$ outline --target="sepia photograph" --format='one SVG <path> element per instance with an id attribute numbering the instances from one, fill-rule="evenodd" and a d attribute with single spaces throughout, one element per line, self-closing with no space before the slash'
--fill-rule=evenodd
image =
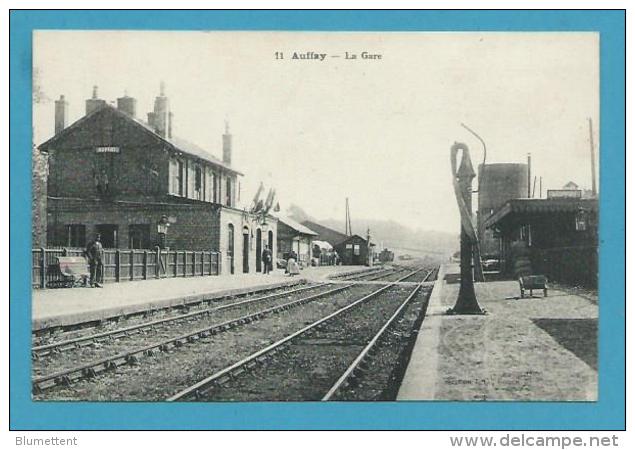
<path id="1" fill-rule="evenodd" d="M 470 402 L 597 402 L 598 394 L 600 123 L 600 36 L 598 32 L 210 31 L 74 30 L 36 29 L 32 35 L 32 103 L 31 344 L 31 398 L 33 402 L 369 402 L 453 401 Z"/>

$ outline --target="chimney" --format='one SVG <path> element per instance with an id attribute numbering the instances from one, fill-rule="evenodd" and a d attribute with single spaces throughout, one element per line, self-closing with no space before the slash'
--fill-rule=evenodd
<path id="1" fill-rule="evenodd" d="M 127 92 L 125 92 L 123 97 L 117 98 L 117 109 L 133 117 L 137 116 L 136 115 L 136 103 L 137 103 L 136 99 L 127 95 Z"/>
<path id="2" fill-rule="evenodd" d="M 223 134 L 223 162 L 228 165 L 231 165 L 232 155 L 231 140 L 232 136 L 229 132 L 229 126 L 227 120 L 225 123 L 225 134 Z"/>
<path id="3" fill-rule="evenodd" d="M 65 99 L 64 95 L 60 95 L 60 99 L 55 101 L 55 134 L 59 133 L 64 129 L 65 129 L 68 123 L 68 103 Z"/>
<path id="4" fill-rule="evenodd" d="M 170 139 L 172 138 L 172 134 L 173 118 L 173 113 L 170 111 L 168 114 L 168 130 L 167 132 L 168 136 L 166 136 Z"/>
<path id="5" fill-rule="evenodd" d="M 86 100 L 86 115 L 87 115 L 100 108 L 106 104 L 105 100 L 98 98 L 98 87 L 93 85 L 93 91 L 92 98 Z"/>
<path id="6" fill-rule="evenodd" d="M 154 109 L 153 113 L 149 113 L 148 118 L 156 133 L 163 137 L 167 137 L 169 124 L 169 103 L 168 99 L 165 95 L 165 83 L 162 81 L 160 85 L 160 94 L 155 98 Z M 150 119 L 150 114 L 154 115 L 152 121 Z"/>

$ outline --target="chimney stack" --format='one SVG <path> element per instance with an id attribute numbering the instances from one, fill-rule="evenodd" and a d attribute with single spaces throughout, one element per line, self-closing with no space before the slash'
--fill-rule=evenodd
<path id="1" fill-rule="evenodd" d="M 136 103 L 137 103 L 136 99 L 127 95 L 127 92 L 125 92 L 123 97 L 117 98 L 117 109 L 133 117 L 137 116 L 136 115 Z"/>
<path id="2" fill-rule="evenodd" d="M 223 134 L 223 162 L 228 165 L 231 165 L 232 155 L 232 137 L 229 131 L 229 126 L 227 120 L 225 123 L 225 134 Z"/>
<path id="3" fill-rule="evenodd" d="M 65 99 L 64 95 L 60 95 L 60 99 L 55 101 L 55 133 L 56 135 L 66 128 L 68 121 L 68 103 Z"/>
<path id="4" fill-rule="evenodd" d="M 93 85 L 93 91 L 92 98 L 86 100 L 86 115 L 87 115 L 100 108 L 106 104 L 105 100 L 98 98 L 98 87 Z"/>
<path id="5" fill-rule="evenodd" d="M 154 129 L 156 133 L 165 138 L 168 137 L 169 122 L 169 103 L 168 99 L 165 95 L 165 83 L 162 81 L 160 85 L 160 94 L 155 98 L 154 109 L 153 113 L 148 113 L 148 121 Z"/>

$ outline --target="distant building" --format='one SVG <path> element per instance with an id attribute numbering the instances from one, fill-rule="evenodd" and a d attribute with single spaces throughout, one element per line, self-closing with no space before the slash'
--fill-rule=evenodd
<path id="1" fill-rule="evenodd" d="M 277 219 L 268 217 L 266 222 L 237 208 L 238 177 L 243 175 L 231 165 L 231 136 L 227 129 L 223 137 L 223 160 L 218 159 L 207 151 L 173 134 L 173 118 L 163 86 L 146 123 L 136 117 L 136 100 L 126 95 L 118 99 L 116 108 L 98 98 L 97 87 L 86 103 L 86 114 L 70 126 L 66 126 L 68 103 L 64 100 L 56 103 L 55 135 L 38 147 L 40 151 L 48 155 L 49 165 L 47 211 L 47 246 L 82 247 L 99 232 L 105 247 L 126 249 L 164 247 L 187 250 L 214 250 L 222 253 L 222 273 L 255 272 L 257 264 L 256 249 L 269 243 L 275 253 L 277 226 Z"/>
<path id="2" fill-rule="evenodd" d="M 369 252 L 372 252 L 367 240 L 358 235 L 353 235 L 346 238 L 342 241 L 336 244 L 334 247 L 340 258 L 342 265 L 365 265 L 369 264 Z"/>
<path id="3" fill-rule="evenodd" d="M 347 236 L 344 234 L 330 228 L 321 225 L 312 221 L 303 221 L 302 224 L 306 226 L 318 234 L 316 238 L 318 240 L 328 242 L 338 254 L 341 265 L 371 265 L 375 259 L 375 251 L 376 245 L 358 235 Z"/>
<path id="4" fill-rule="evenodd" d="M 551 189 L 547 190 L 547 198 L 568 198 L 587 199 L 596 198 L 592 191 L 593 190 L 582 189 L 575 183 L 571 181 L 566 184 L 560 189 Z"/>
<path id="5" fill-rule="evenodd" d="M 510 276 L 528 273 L 544 274 L 550 279 L 577 285 L 597 286 L 598 256 L 598 199 L 552 198 L 550 199 L 514 199 L 507 202 L 485 220 L 484 226 L 492 230 L 499 239 L 501 258 L 501 271 Z"/>

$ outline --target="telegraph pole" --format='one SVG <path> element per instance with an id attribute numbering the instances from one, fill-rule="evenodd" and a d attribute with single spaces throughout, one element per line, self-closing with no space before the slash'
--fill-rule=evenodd
<path id="1" fill-rule="evenodd" d="M 594 197 L 597 197 L 596 174 L 595 161 L 595 152 L 594 147 L 593 134 L 592 119 L 588 117 L 589 131 L 590 149 L 591 157 L 592 193 Z"/>

